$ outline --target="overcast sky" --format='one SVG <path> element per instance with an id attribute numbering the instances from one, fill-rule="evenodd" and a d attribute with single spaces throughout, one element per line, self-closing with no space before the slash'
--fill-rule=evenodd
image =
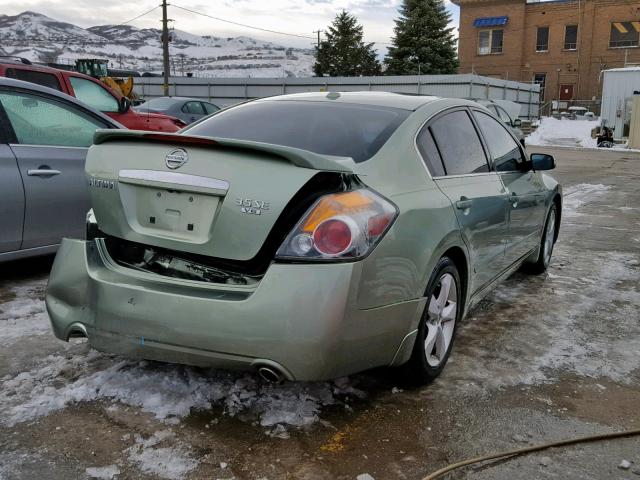
<path id="1" fill-rule="evenodd" d="M 324 29 L 341 9 L 346 9 L 355 14 L 365 27 L 365 39 L 370 42 L 388 42 L 393 32 L 394 20 L 401 0 L 210 0 L 168 0 L 173 4 L 225 19 L 269 29 L 304 35 L 314 36 L 313 30 Z M 124 22 L 158 5 L 160 0 L 36 0 L 0 0 L 0 13 L 14 15 L 29 9 L 82 27 L 106 24 L 116 24 Z M 303 47 L 310 46 L 312 41 L 262 32 L 232 25 L 197 15 L 169 6 L 169 17 L 175 20 L 175 28 L 202 35 L 229 36 L 244 35 L 292 46 Z M 139 28 L 160 27 L 161 11 L 158 9 L 148 15 L 130 23 Z M 453 16 L 453 23 L 457 27 L 459 9 L 445 0 Z"/>

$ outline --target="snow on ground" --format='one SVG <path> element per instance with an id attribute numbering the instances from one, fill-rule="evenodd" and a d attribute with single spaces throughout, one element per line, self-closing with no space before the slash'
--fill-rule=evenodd
<path id="1" fill-rule="evenodd" d="M 597 144 L 596 139 L 591 138 L 591 130 L 599 125 L 599 121 L 561 119 L 560 120 L 550 117 L 543 117 L 536 131 L 526 137 L 526 145 L 553 146 L 559 146 L 580 147 L 597 148 Z"/>
<path id="2" fill-rule="evenodd" d="M 85 472 L 88 477 L 101 480 L 109 480 L 113 479 L 117 475 L 121 473 L 121 472 L 117 465 L 111 465 L 103 467 L 92 467 L 86 468 Z"/>
<path id="3" fill-rule="evenodd" d="M 0 381 L 0 422 L 9 425 L 38 418 L 77 402 L 100 400 L 116 401 L 139 408 L 168 423 L 175 423 L 195 410 L 209 409 L 215 406 L 222 407 L 226 415 L 235 416 L 241 414 L 252 420 L 257 419 L 268 433 L 279 425 L 301 427 L 312 425 L 318 421 L 321 407 L 342 402 L 341 398 L 348 396 L 363 396 L 361 392 L 346 382 L 292 383 L 281 385 L 268 384 L 251 374 L 239 374 L 210 370 L 200 370 L 184 366 L 127 360 L 100 353 L 82 345 L 75 354 L 51 355 L 40 361 L 35 367 L 16 376 L 5 376 Z"/>
<path id="4" fill-rule="evenodd" d="M 7 295 L 14 297 L 10 301 L 0 304 L 0 346 L 7 346 L 18 341 L 22 338 L 26 336 L 50 334 L 51 331 L 48 318 L 44 304 L 39 298 L 43 293 L 45 282 L 36 285 L 22 286 L 17 286 L 7 290 Z"/>
<path id="5" fill-rule="evenodd" d="M 584 183 L 571 186 L 564 189 L 563 196 L 562 214 L 564 218 L 578 216 L 582 214 L 577 211 L 581 206 L 593 200 L 602 194 L 610 190 L 610 187 L 602 184 L 588 184 Z"/>
<path id="6" fill-rule="evenodd" d="M 199 462 L 192 457 L 188 449 L 181 444 L 175 445 L 175 434 L 169 430 L 156 431 L 148 440 L 143 438 L 136 433 L 135 438 L 136 443 L 131 447 L 127 449 L 129 462 L 137 465 L 140 470 L 146 474 L 153 475 L 172 480 L 176 480 L 180 479 L 190 471 L 197 467 Z M 171 440 L 172 446 L 161 446 L 164 440 Z"/>
<path id="7" fill-rule="evenodd" d="M 450 361 L 458 367 L 450 370 L 444 379 L 438 380 L 439 387 L 469 394 L 473 392 L 483 394 L 490 390 L 519 385 L 537 385 L 556 381 L 559 372 L 590 378 L 606 378 L 622 384 L 634 383 L 634 373 L 640 369 L 640 326 L 629 305 L 640 305 L 640 292 L 636 290 L 640 282 L 639 260 L 636 255 L 608 252 L 600 253 L 594 258 L 584 258 L 567 254 L 559 244 L 554 253 L 554 258 L 543 284 L 534 286 L 515 276 L 510 279 L 485 300 L 492 308 L 491 322 L 475 322 L 477 310 L 459 327 L 468 340 L 465 349 L 458 348 Z M 525 306 L 521 316 L 515 315 L 510 307 L 528 297 Z M 502 346 L 487 356 L 486 337 L 493 338 L 495 343 Z M 562 302 L 546 302 L 551 295 L 564 297 Z M 562 264 L 572 266 L 562 268 Z"/>

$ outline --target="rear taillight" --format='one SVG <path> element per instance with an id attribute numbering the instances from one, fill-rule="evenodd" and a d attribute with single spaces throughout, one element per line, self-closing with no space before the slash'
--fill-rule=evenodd
<path id="1" fill-rule="evenodd" d="M 341 259 L 357 259 L 365 256 L 372 250 L 389 228 L 397 216 L 397 209 L 392 203 L 376 193 L 366 189 L 361 189 L 348 192 L 326 195 L 317 200 L 293 229 L 277 252 L 276 257 L 280 259 L 332 260 Z"/>

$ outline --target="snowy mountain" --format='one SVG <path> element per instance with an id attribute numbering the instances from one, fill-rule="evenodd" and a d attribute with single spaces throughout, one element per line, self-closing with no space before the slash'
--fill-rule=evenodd
<path id="1" fill-rule="evenodd" d="M 58 21 L 36 12 L 27 11 L 15 16 L 0 15 L 0 55 L 16 55 L 38 62 L 72 64 L 79 58 L 108 58 L 111 67 L 146 72 L 160 73 L 162 69 L 161 31 L 157 29 L 138 29 L 129 25 L 105 25 L 90 27 L 86 29 L 67 23 Z M 263 77 L 311 76 L 314 59 L 312 50 L 290 48 L 244 36 L 228 38 L 195 35 L 175 29 L 171 34 L 170 52 L 172 65 L 172 74 L 178 75 L 191 71 L 195 77 Z"/>

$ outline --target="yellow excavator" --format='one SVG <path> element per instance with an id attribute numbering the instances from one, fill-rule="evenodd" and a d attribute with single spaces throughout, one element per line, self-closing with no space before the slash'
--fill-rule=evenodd
<path id="1" fill-rule="evenodd" d="M 133 90 L 134 82 L 132 75 L 127 78 L 115 77 L 109 75 L 108 66 L 108 60 L 100 59 L 76 59 L 75 65 L 76 71 L 93 77 L 101 81 L 111 88 L 133 101 L 137 100 L 137 95 Z"/>

